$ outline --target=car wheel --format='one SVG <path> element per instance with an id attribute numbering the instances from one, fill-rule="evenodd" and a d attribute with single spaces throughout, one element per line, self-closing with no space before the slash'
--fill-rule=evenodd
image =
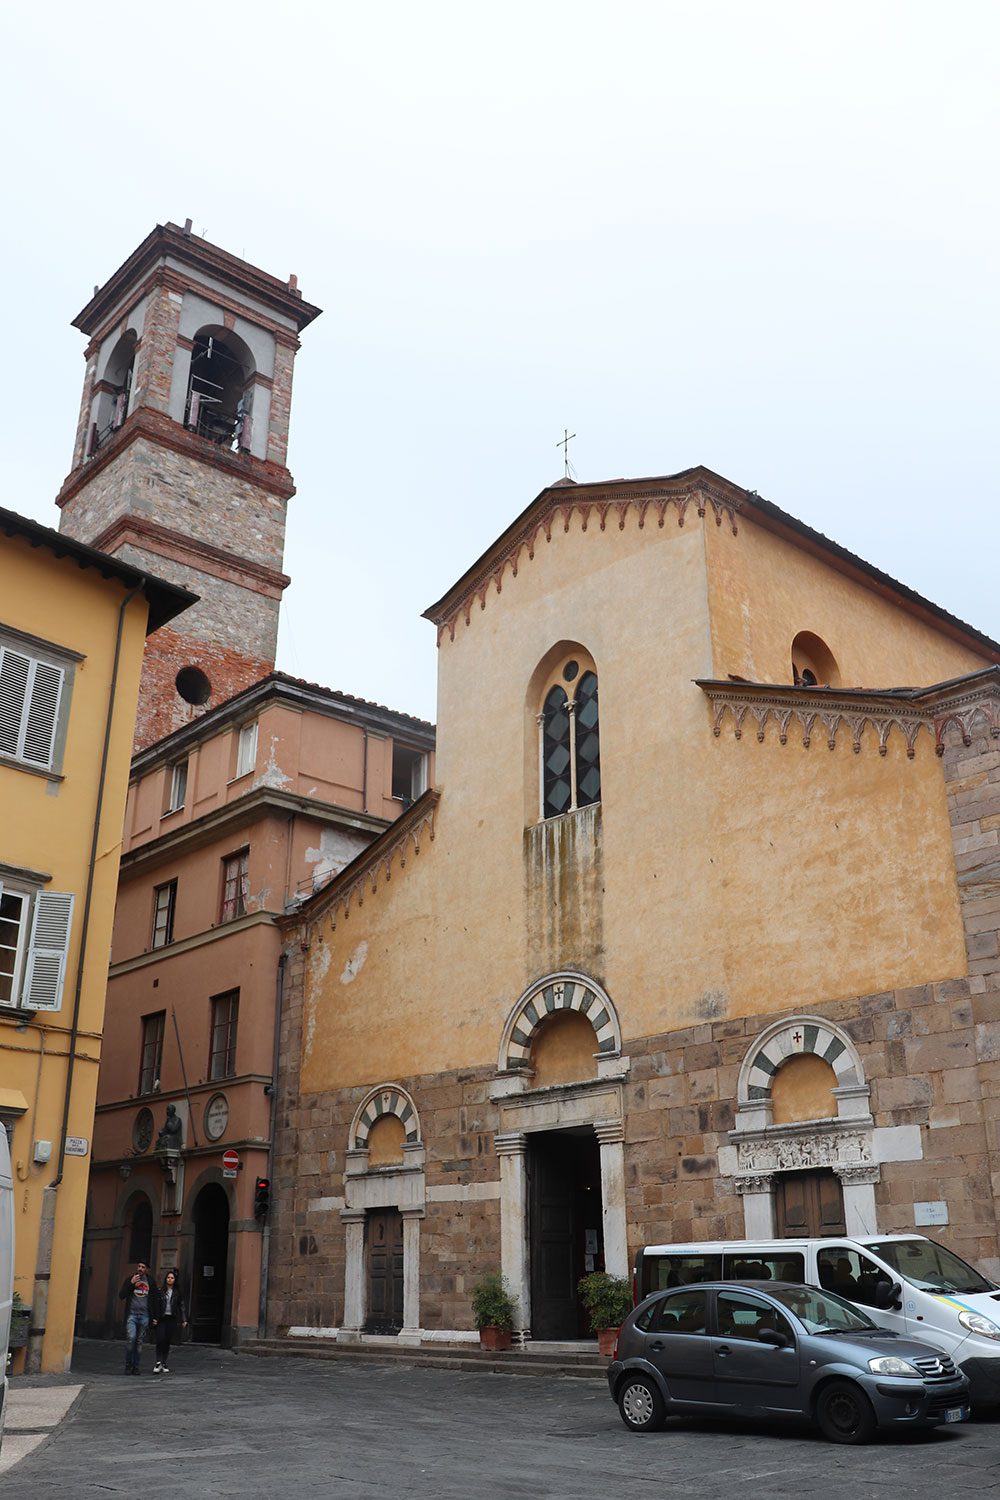
<path id="1" fill-rule="evenodd" d="M 618 1391 L 618 1405 L 623 1422 L 632 1432 L 643 1433 L 661 1429 L 665 1419 L 665 1406 L 661 1395 L 651 1380 L 643 1376 L 629 1376 Z"/>
<path id="2" fill-rule="evenodd" d="M 822 1389 L 817 1402 L 816 1418 L 821 1431 L 828 1440 L 845 1444 L 861 1444 L 870 1441 L 876 1430 L 877 1420 L 870 1402 L 862 1390 L 850 1381 L 834 1381 Z"/>

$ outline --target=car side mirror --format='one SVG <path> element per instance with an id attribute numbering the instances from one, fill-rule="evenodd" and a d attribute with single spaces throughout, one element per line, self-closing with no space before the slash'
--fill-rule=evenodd
<path id="1" fill-rule="evenodd" d="M 758 1341 L 776 1348 L 783 1348 L 789 1345 L 789 1337 L 782 1331 L 765 1327 L 759 1330 L 757 1334 Z"/>
<path id="2" fill-rule="evenodd" d="M 884 1280 L 880 1280 L 876 1284 L 874 1291 L 874 1305 L 881 1310 L 898 1310 L 902 1307 L 901 1296 L 901 1285 Z"/>

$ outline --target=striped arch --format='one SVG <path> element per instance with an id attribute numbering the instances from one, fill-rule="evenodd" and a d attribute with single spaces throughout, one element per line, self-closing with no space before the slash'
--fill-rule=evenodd
<path id="1" fill-rule="evenodd" d="M 621 1050 L 621 1030 L 616 1011 L 609 997 L 597 982 L 576 971 L 559 971 L 535 982 L 519 999 L 509 1016 L 503 1031 L 498 1061 L 498 1071 L 515 1071 L 529 1066 L 532 1040 L 539 1027 L 548 1016 L 560 1011 L 573 1010 L 587 1017 L 594 1028 L 598 1053 L 615 1057 Z"/>
<path id="2" fill-rule="evenodd" d="M 370 1090 L 361 1103 L 352 1121 L 349 1138 L 350 1149 L 367 1150 L 369 1132 L 377 1120 L 386 1115 L 395 1115 L 402 1121 L 406 1132 L 406 1144 L 411 1145 L 420 1142 L 420 1128 L 418 1115 L 412 1099 L 406 1091 L 396 1084 L 387 1083 Z"/>
<path id="3" fill-rule="evenodd" d="M 860 1057 L 850 1037 L 839 1027 L 820 1017 L 801 1015 L 773 1024 L 756 1038 L 744 1059 L 738 1081 L 738 1103 L 754 1105 L 770 1101 L 774 1076 L 782 1064 L 792 1056 L 809 1053 L 819 1056 L 833 1067 L 839 1087 L 864 1086 L 864 1072 Z"/>

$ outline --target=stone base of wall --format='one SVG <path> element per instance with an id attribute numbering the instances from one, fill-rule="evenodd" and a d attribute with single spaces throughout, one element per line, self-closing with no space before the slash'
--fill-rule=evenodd
<path id="1" fill-rule="evenodd" d="M 980 992 L 981 979 L 973 976 L 810 1007 L 810 1013 L 833 1022 L 851 1038 L 863 1063 L 875 1128 L 917 1127 L 919 1159 L 880 1162 L 874 1192 L 877 1215 L 871 1233 L 913 1231 L 916 1203 L 945 1203 L 949 1223 L 928 1231 L 989 1274 L 1000 1271 L 996 1199 L 1000 1183 L 1000 1043 L 996 1062 L 982 1055 L 982 1028 L 996 1020 L 996 999 Z M 784 1016 L 726 1020 L 626 1043 L 630 1071 L 624 1086 L 626 1205 L 630 1257 L 646 1242 L 745 1238 L 744 1206 L 734 1178 L 720 1172 L 719 1149 L 732 1145 L 740 1065 L 757 1036 Z M 493 1148 L 500 1107 L 490 1099 L 492 1068 L 398 1079 L 417 1107 L 426 1154 L 426 1212 L 420 1234 L 420 1324 L 425 1329 L 471 1329 L 470 1289 L 479 1275 L 500 1266 L 500 1162 Z M 345 1279 L 344 1172 L 349 1126 L 366 1088 L 297 1097 L 291 1075 L 283 1081 L 274 1171 L 274 1215 L 268 1328 L 340 1326 L 343 1320 Z M 290 951 L 283 1055 L 297 1057 L 301 1015 L 301 952 Z"/>

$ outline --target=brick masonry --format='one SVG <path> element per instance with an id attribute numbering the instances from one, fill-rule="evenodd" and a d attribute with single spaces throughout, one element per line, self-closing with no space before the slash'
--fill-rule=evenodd
<path id="1" fill-rule="evenodd" d="M 843 1027 L 861 1055 L 875 1127 L 917 1126 L 922 1159 L 882 1164 L 875 1192 L 878 1233 L 913 1231 L 915 1202 L 946 1201 L 950 1224 L 934 1233 L 988 1273 L 1000 1274 L 1000 746 L 988 733 L 965 737 L 952 728 L 945 732 L 943 766 L 952 818 L 959 896 L 967 937 L 968 973 L 915 986 L 803 1007 Z M 724 1021 L 624 1042 L 631 1069 L 624 1089 L 627 1227 L 630 1256 L 642 1243 L 745 1237 L 744 1210 L 734 1179 L 720 1175 L 718 1149 L 731 1143 L 740 1066 L 757 1036 L 789 1011 Z M 273 1332 L 291 1325 L 340 1326 L 344 1299 L 344 1231 L 337 1208 L 316 1201 L 341 1197 L 349 1125 L 367 1087 L 300 1096 L 297 1085 L 302 1023 L 303 948 L 295 941 L 289 948 L 275 1160 L 275 1218 L 268 1321 Z M 500 1179 L 494 1140 L 499 1114 L 488 1094 L 493 1068 L 398 1079 L 416 1103 L 427 1153 L 426 1185 L 459 1189 Z M 499 1200 L 429 1202 L 421 1233 L 421 1324 L 425 1328 L 471 1328 L 470 1287 L 479 1275 L 500 1265 Z"/>

